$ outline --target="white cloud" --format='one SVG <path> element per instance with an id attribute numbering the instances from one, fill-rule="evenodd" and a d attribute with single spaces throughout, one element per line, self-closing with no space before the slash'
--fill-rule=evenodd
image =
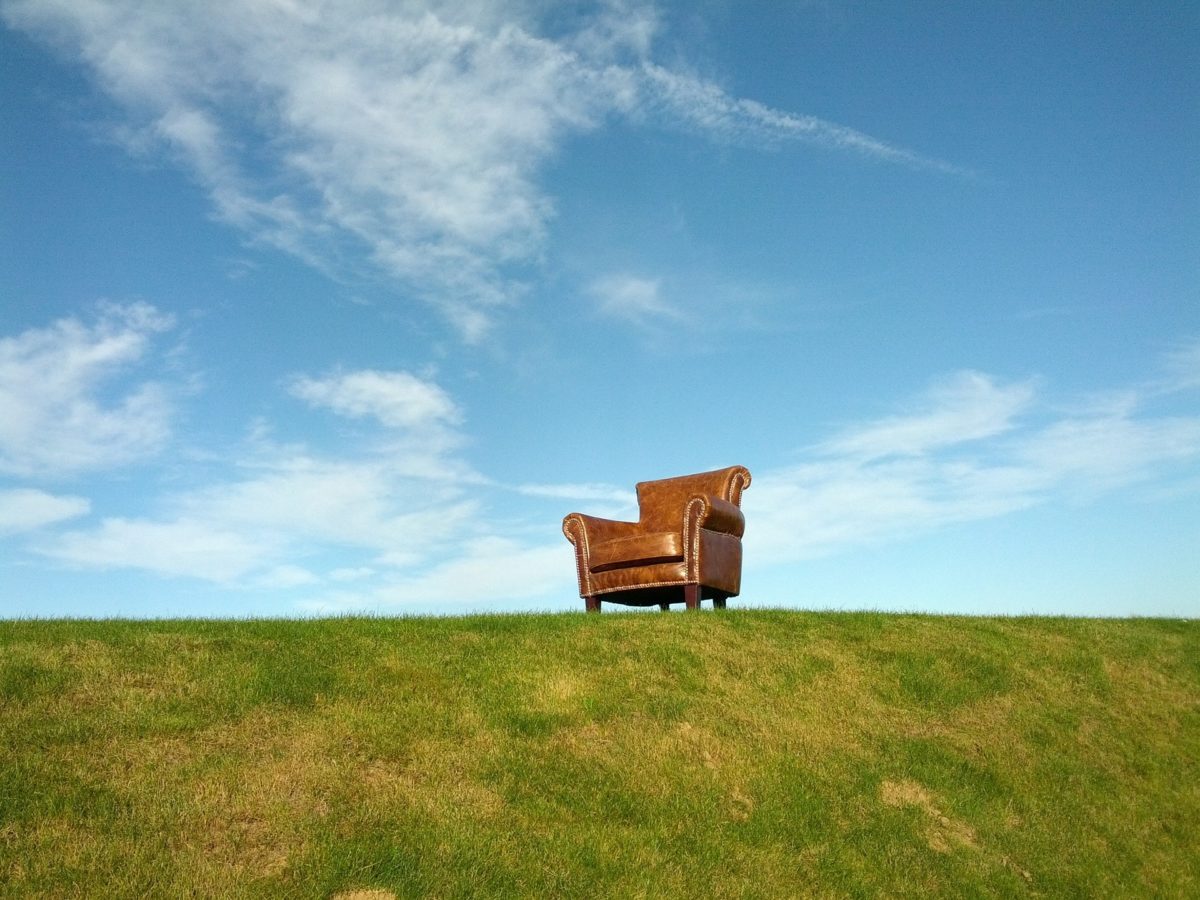
<path id="1" fill-rule="evenodd" d="M 932 169 L 953 175 L 968 176 L 972 173 L 958 166 L 893 145 L 850 128 L 815 117 L 773 109 L 754 100 L 732 97 L 715 83 L 646 62 L 642 69 L 646 104 L 664 115 L 677 118 L 701 131 L 737 141 L 758 143 L 797 140 L 837 150 L 848 150 L 879 161 Z"/>
<path id="2" fill-rule="evenodd" d="M 389 429 L 373 449 L 373 453 L 387 464 L 374 465 L 375 470 L 386 473 L 387 478 L 406 478 L 457 484 L 486 484 L 487 480 L 455 453 L 462 443 L 459 427 L 463 420 L 462 412 L 451 396 L 435 383 L 402 371 L 359 370 L 317 378 L 301 376 L 290 381 L 289 392 L 312 405 L 352 419 L 372 418 Z"/>
<path id="3" fill-rule="evenodd" d="M 9 535 L 35 530 L 53 524 L 86 515 L 90 510 L 90 502 L 85 498 L 74 496 L 57 496 L 35 489 L 0 490 L 0 536 Z"/>
<path id="4" fill-rule="evenodd" d="M 367 558 L 374 569 L 389 570 L 422 564 L 444 546 L 480 534 L 480 501 L 464 494 L 464 485 L 480 486 L 486 481 L 451 451 L 458 445 L 461 413 L 451 397 L 437 385 L 403 372 L 355 371 L 322 378 L 298 377 L 289 385 L 292 393 L 317 407 L 354 418 L 372 417 L 390 429 L 385 440 L 358 447 L 349 456 L 321 458 L 300 447 L 275 447 L 259 433 L 252 438 L 248 454 L 210 485 L 157 497 L 157 513 L 138 518 L 108 518 L 97 527 L 49 536 L 34 546 L 41 554 L 74 564 L 98 568 L 131 568 L 228 584 L 292 589 L 322 580 L 324 567 L 336 581 L 352 571 L 363 578 L 370 568 L 345 566 L 346 554 Z M 329 554 L 327 566 L 297 563 Z"/>
<path id="5" fill-rule="evenodd" d="M 636 506 L 636 494 L 632 491 L 607 484 L 589 483 L 577 484 L 571 483 L 549 484 L 539 484 L 532 483 L 520 485 L 516 488 L 517 492 L 530 496 L 587 501 L 597 501 L 628 506 Z"/>
<path id="6" fill-rule="evenodd" d="M 1180 344 L 1166 357 L 1166 368 L 1167 376 L 1159 389 L 1172 392 L 1200 388 L 1200 338 L 1193 338 Z"/>
<path id="7" fill-rule="evenodd" d="M 871 459 L 889 456 L 917 455 L 943 447 L 995 436 L 1010 429 L 1016 416 L 1028 409 L 1033 397 L 1033 387 L 1025 383 L 1000 387 L 989 377 L 980 372 L 958 372 L 933 387 L 920 401 L 921 411 L 884 418 L 850 430 L 822 445 L 821 449 L 826 453 Z"/>
<path id="8" fill-rule="evenodd" d="M 272 569 L 257 580 L 256 585 L 268 589 L 288 589 L 306 586 L 318 583 L 320 579 L 310 571 L 301 567 L 293 565 L 281 565 Z"/>
<path id="9" fill-rule="evenodd" d="M 270 0 L 214 0 L 201 6 L 128 0 L 8 0 L 2 8 L 7 23 L 51 40 L 66 54 L 81 60 L 130 117 L 120 131 L 138 152 L 167 151 L 205 187 L 220 218 L 321 268 L 353 265 L 360 256 L 441 311 L 469 342 L 483 338 L 500 308 L 521 296 L 520 268 L 537 262 L 555 209 L 537 177 L 570 135 L 600 127 L 613 115 L 755 143 L 801 140 L 886 161 L 953 171 L 951 167 L 839 125 L 732 97 L 715 84 L 666 69 L 649 58 L 659 22 L 650 3 L 599 3 L 567 15 L 552 5 L 481 2 L 386 3 L 381 0 L 299 3 Z"/>
<path id="10" fill-rule="evenodd" d="M 95 530 L 68 532 L 40 545 L 39 550 L 45 555 L 71 564 L 101 569 L 135 568 L 167 576 L 183 576 L 229 585 L 249 575 L 278 554 L 280 548 L 267 536 L 224 527 L 212 522 L 183 519 L 167 522 L 108 518 Z"/>
<path id="11" fill-rule="evenodd" d="M 302 607 L 310 612 L 329 613 L 364 610 L 387 611 L 430 607 L 459 611 L 480 610 L 508 601 L 527 603 L 543 599 L 547 602 L 577 595 L 572 550 L 565 540 L 544 545 L 527 545 L 505 537 L 490 535 L 468 541 L 449 559 L 418 574 L 393 578 L 371 591 L 334 593 L 305 602 Z"/>
<path id="12" fill-rule="evenodd" d="M 335 569 L 329 573 L 329 577 L 332 581 L 339 582 L 353 582 L 371 578 L 378 574 L 377 570 L 373 568 L 364 566 L 358 567 L 343 567 Z"/>
<path id="13" fill-rule="evenodd" d="M 747 536 L 757 560 L 780 564 L 832 553 L 849 547 L 911 537 L 953 523 L 986 519 L 1074 495 L 1091 496 L 1146 481 L 1168 482 L 1174 466 L 1200 458 L 1200 416 L 1158 416 L 1141 412 L 1138 392 L 1126 392 L 1119 403 L 1094 406 L 1091 410 L 1050 421 L 1033 421 L 1035 394 L 1029 383 L 1001 385 L 983 374 L 961 373 L 938 384 L 917 403 L 913 412 L 868 422 L 818 446 L 813 462 L 758 473 L 744 501 L 749 525 Z"/>
<path id="14" fill-rule="evenodd" d="M 574 585 L 572 550 L 565 540 L 546 545 L 528 546 L 501 536 L 485 536 L 470 542 L 452 559 L 414 578 L 397 582 L 386 589 L 383 599 L 397 605 L 409 604 L 417 597 L 423 602 L 458 604 L 483 604 L 505 600 L 534 598 L 570 590 Z"/>
<path id="15" fill-rule="evenodd" d="M 480 506 L 451 483 L 409 477 L 380 461 L 319 460 L 302 455 L 257 462 L 254 476 L 222 480 L 204 488 L 160 498 L 161 515 L 137 519 L 108 519 L 95 529 L 71 531 L 40 542 L 36 547 L 43 555 L 95 568 L 133 568 L 224 583 L 253 582 L 263 586 L 286 587 L 310 583 L 320 576 L 310 568 L 301 570 L 294 561 L 331 550 L 368 553 L 376 566 L 395 568 L 421 564 L 436 550 L 475 530 Z"/>
<path id="16" fill-rule="evenodd" d="M 662 298 L 660 282 L 625 274 L 614 274 L 597 279 L 589 285 L 588 292 L 595 298 L 602 313 L 641 325 L 646 325 L 656 322 L 683 320 L 682 312 Z"/>
<path id="17" fill-rule="evenodd" d="M 228 481 L 175 498 L 174 505 L 183 516 L 239 529 L 264 529 L 292 540 L 373 550 L 395 564 L 407 564 L 422 558 L 427 551 L 460 530 L 477 513 L 477 504 L 463 497 L 458 487 L 426 478 L 412 478 L 398 472 L 385 461 L 322 460 L 298 456 L 260 464 L 262 471 L 253 478 Z"/>
<path id="18" fill-rule="evenodd" d="M 1200 454 L 1200 417 L 1139 417 L 1132 415 L 1106 415 L 1087 418 L 1072 418 L 1057 422 L 1022 442 L 1017 452 L 1018 457 L 1034 468 L 1056 479 L 1068 480 L 1089 490 L 1102 490 L 1141 480 L 1151 475 L 1163 464 L 1187 460 Z"/>
<path id="19" fill-rule="evenodd" d="M 373 417 L 387 427 L 417 429 L 436 425 L 461 423 L 462 415 L 449 395 L 437 385 L 402 371 L 380 371 L 365 370 L 339 374 L 319 379 L 301 377 L 294 380 L 290 389 L 292 394 L 312 404 L 352 418 Z"/>
<path id="20" fill-rule="evenodd" d="M 620 520 L 635 520 L 639 517 L 636 493 L 630 489 L 604 484 L 565 484 L 523 484 L 513 488 L 517 493 L 530 497 L 553 499 L 557 501 L 569 501 L 575 509 L 585 509 L 589 514 Z M 567 511 L 559 504 L 560 514 Z"/>
<path id="21" fill-rule="evenodd" d="M 1017 467 L 948 460 L 910 459 L 873 462 L 858 460 L 825 461 L 755 474 L 754 484 L 743 500 L 748 523 L 747 536 L 757 560 L 773 563 L 803 560 L 853 547 L 914 536 L 951 523 L 990 518 L 1038 503 L 1046 481 L 1035 472 Z"/>
<path id="22" fill-rule="evenodd" d="M 170 320 L 146 304 L 104 307 L 98 320 L 88 325 L 75 318 L 65 318 L 44 329 L 31 329 L 13 337 L 0 339 L 0 471 L 16 475 L 60 475 L 117 466 L 154 454 L 166 443 L 170 433 L 171 406 L 163 385 L 150 381 L 111 385 L 145 359 L 154 335 L 170 327 Z"/>

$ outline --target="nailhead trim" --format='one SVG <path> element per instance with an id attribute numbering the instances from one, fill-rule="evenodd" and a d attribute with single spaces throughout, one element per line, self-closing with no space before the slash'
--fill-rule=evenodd
<path id="1" fill-rule="evenodd" d="M 631 585 L 623 585 L 594 592 L 594 595 L 601 595 L 631 590 L 685 585 L 698 582 L 691 579 L 683 579 L 685 580 L 661 581 L 656 581 L 648 583 Z"/>

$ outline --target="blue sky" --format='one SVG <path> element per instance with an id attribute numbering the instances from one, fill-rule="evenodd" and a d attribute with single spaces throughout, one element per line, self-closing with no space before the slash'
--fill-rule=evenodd
<path id="1" fill-rule="evenodd" d="M 0 1 L 0 616 L 195 616 L 581 609 L 561 517 L 571 511 L 635 517 L 634 482 L 740 463 L 750 468 L 742 605 L 1012 614 L 1200 616 L 1200 13 L 1190 4 L 577 3 L 251 1 L 148 5 L 130 0 Z"/>

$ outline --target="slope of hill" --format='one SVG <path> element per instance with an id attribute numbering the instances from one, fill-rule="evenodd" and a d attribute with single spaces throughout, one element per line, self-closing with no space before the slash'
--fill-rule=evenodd
<path id="1" fill-rule="evenodd" d="M 1195 621 L 1003 619 L 730 610 L 726 612 L 295 621 L 0 622 L 0 895 L 179 896 L 780 896 L 1199 896 L 1200 887 L 1200 624 Z"/>

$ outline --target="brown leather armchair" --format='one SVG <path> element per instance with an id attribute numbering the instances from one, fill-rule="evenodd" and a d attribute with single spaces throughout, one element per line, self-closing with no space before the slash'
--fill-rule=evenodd
<path id="1" fill-rule="evenodd" d="M 665 611 L 671 603 L 684 602 L 689 610 L 699 608 L 702 599 L 711 599 L 715 608 L 724 608 L 726 599 L 740 592 L 744 518 L 739 506 L 742 492 L 752 481 L 748 469 L 738 466 L 715 471 L 636 484 L 640 518 L 636 523 L 610 520 L 572 512 L 563 521 L 563 531 L 575 549 L 580 592 L 588 611 L 599 611 L 602 600 L 637 606 L 659 605 Z"/>

